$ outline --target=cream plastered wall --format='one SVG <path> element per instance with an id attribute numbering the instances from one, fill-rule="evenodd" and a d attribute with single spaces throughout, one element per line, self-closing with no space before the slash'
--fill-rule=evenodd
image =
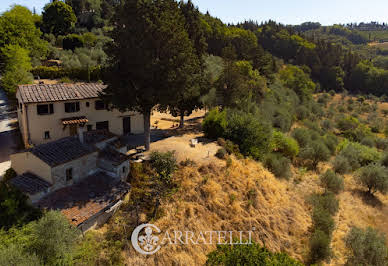
<path id="1" fill-rule="evenodd" d="M 119 135 L 123 135 L 123 117 L 131 116 L 131 133 L 136 134 L 140 134 L 144 132 L 143 117 L 141 114 L 134 112 L 128 112 L 122 113 L 117 110 L 110 111 L 104 110 L 95 110 L 95 101 L 99 99 L 89 99 L 85 100 L 80 100 L 80 111 L 71 113 L 65 113 L 65 102 L 76 102 L 74 101 L 54 102 L 54 113 L 49 115 L 37 115 L 37 104 L 30 104 L 24 105 L 23 111 L 26 115 L 19 114 L 19 123 L 23 125 L 23 129 L 22 133 L 24 138 L 28 138 L 27 129 L 28 127 L 31 143 L 34 145 L 45 143 L 65 137 L 70 136 L 70 131 L 69 126 L 63 127 L 61 119 L 84 116 L 90 121 L 85 126 L 85 131 L 87 125 L 92 125 L 92 129 L 96 129 L 96 122 L 109 121 L 109 130 L 113 133 Z M 50 139 L 44 139 L 45 130 L 50 132 Z M 27 114 L 26 122 L 23 121 Z M 87 102 L 89 102 L 89 107 L 87 107 Z"/>
<path id="2" fill-rule="evenodd" d="M 20 175 L 26 172 L 30 172 L 40 177 L 48 182 L 52 184 L 54 183 L 52 177 L 51 171 L 51 167 L 47 164 L 45 163 L 33 154 L 29 152 L 21 152 L 23 153 L 18 153 L 10 155 L 11 161 L 11 167 L 15 170 L 18 175 Z"/>

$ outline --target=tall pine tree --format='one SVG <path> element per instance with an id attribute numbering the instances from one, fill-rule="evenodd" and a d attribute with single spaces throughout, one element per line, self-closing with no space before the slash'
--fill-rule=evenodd
<path id="1" fill-rule="evenodd" d="M 190 0 L 186 2 L 182 1 L 179 3 L 179 7 L 185 19 L 185 27 L 194 48 L 194 54 L 191 55 L 190 63 L 181 75 L 180 82 L 173 88 L 175 92 L 170 95 L 169 101 L 166 101 L 167 104 L 161 104 L 158 108 L 162 111 L 168 111 L 175 117 L 180 116 L 180 128 L 184 127 L 184 116 L 188 116 L 196 109 L 202 107 L 201 96 L 207 93 L 208 86 L 206 86 L 203 55 L 206 53 L 207 47 L 205 36 L 205 32 L 201 20 L 201 15 L 199 11 Z"/>
<path id="2" fill-rule="evenodd" d="M 187 82 L 187 73 L 190 73 L 196 60 L 193 45 L 185 28 L 185 19 L 180 10 L 177 2 L 173 0 L 129 0 L 118 7 L 112 23 L 115 27 L 111 34 L 113 41 L 107 50 L 110 62 L 104 81 L 108 86 L 102 96 L 116 108 L 122 111 L 134 110 L 140 112 L 144 115 L 145 147 L 148 151 L 150 147 L 150 118 L 152 109 L 159 104 L 166 105 L 172 101 L 177 94 L 177 88 L 181 88 L 181 84 Z"/>

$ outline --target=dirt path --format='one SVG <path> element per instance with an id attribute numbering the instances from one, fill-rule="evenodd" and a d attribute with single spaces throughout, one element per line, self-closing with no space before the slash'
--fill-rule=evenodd
<path id="1" fill-rule="evenodd" d="M 208 164 L 211 162 L 216 163 L 225 164 L 225 162 L 215 157 L 216 152 L 220 148 L 216 142 L 211 142 L 203 138 L 203 134 L 183 134 L 185 135 L 171 137 L 155 142 L 151 144 L 151 150 L 144 155 L 146 155 L 153 151 L 162 151 L 160 152 L 174 151 L 178 161 L 184 161 L 187 159 L 193 160 L 198 164 Z M 198 139 L 199 143 L 194 147 L 189 146 L 192 139 Z"/>

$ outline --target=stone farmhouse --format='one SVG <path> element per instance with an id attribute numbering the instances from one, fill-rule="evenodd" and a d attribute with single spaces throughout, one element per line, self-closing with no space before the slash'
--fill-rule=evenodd
<path id="1" fill-rule="evenodd" d="M 11 184 L 30 197 L 32 204 L 40 208 L 60 210 L 68 218 L 70 222 L 84 230 L 103 223 L 111 216 L 115 209 L 120 205 L 122 197 L 129 191 L 129 186 L 126 182 L 130 169 L 129 156 L 126 155 L 127 147 L 122 144 L 118 136 L 106 130 L 97 130 L 85 131 L 79 130 L 77 135 L 63 138 L 47 143 L 35 146 L 22 152 L 11 155 L 11 166 L 19 176 L 10 180 Z"/>
<path id="2" fill-rule="evenodd" d="M 25 146 L 29 147 L 57 140 L 65 137 L 77 135 L 78 128 L 85 128 L 85 131 L 98 130 L 107 130 L 117 135 L 134 134 L 140 134 L 144 132 L 143 117 L 141 114 L 134 112 L 126 112 L 122 113 L 115 109 L 111 110 L 104 102 L 99 99 L 99 95 L 105 87 L 105 85 L 94 83 L 77 83 L 75 84 L 45 84 L 23 85 L 18 86 L 16 97 L 18 101 L 18 116 L 19 126 Z"/>

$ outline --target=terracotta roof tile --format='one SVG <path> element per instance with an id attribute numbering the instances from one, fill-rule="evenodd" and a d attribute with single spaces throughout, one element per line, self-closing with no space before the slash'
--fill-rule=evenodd
<path id="1" fill-rule="evenodd" d="M 129 190 L 130 186 L 126 183 L 121 182 L 116 180 L 102 172 L 99 172 L 88 177 L 79 183 L 72 186 L 63 188 L 56 191 L 47 196 L 34 205 L 36 205 L 41 208 L 59 210 L 66 216 L 71 223 L 77 226 L 84 222 L 106 208 L 120 200 Z"/>
<path id="2" fill-rule="evenodd" d="M 45 84 L 23 85 L 18 86 L 18 92 L 21 98 L 24 103 L 30 103 L 49 102 L 58 101 L 77 100 L 93 98 L 98 98 L 100 93 L 107 86 L 102 84 L 96 83 L 78 83 L 76 84 Z"/>

